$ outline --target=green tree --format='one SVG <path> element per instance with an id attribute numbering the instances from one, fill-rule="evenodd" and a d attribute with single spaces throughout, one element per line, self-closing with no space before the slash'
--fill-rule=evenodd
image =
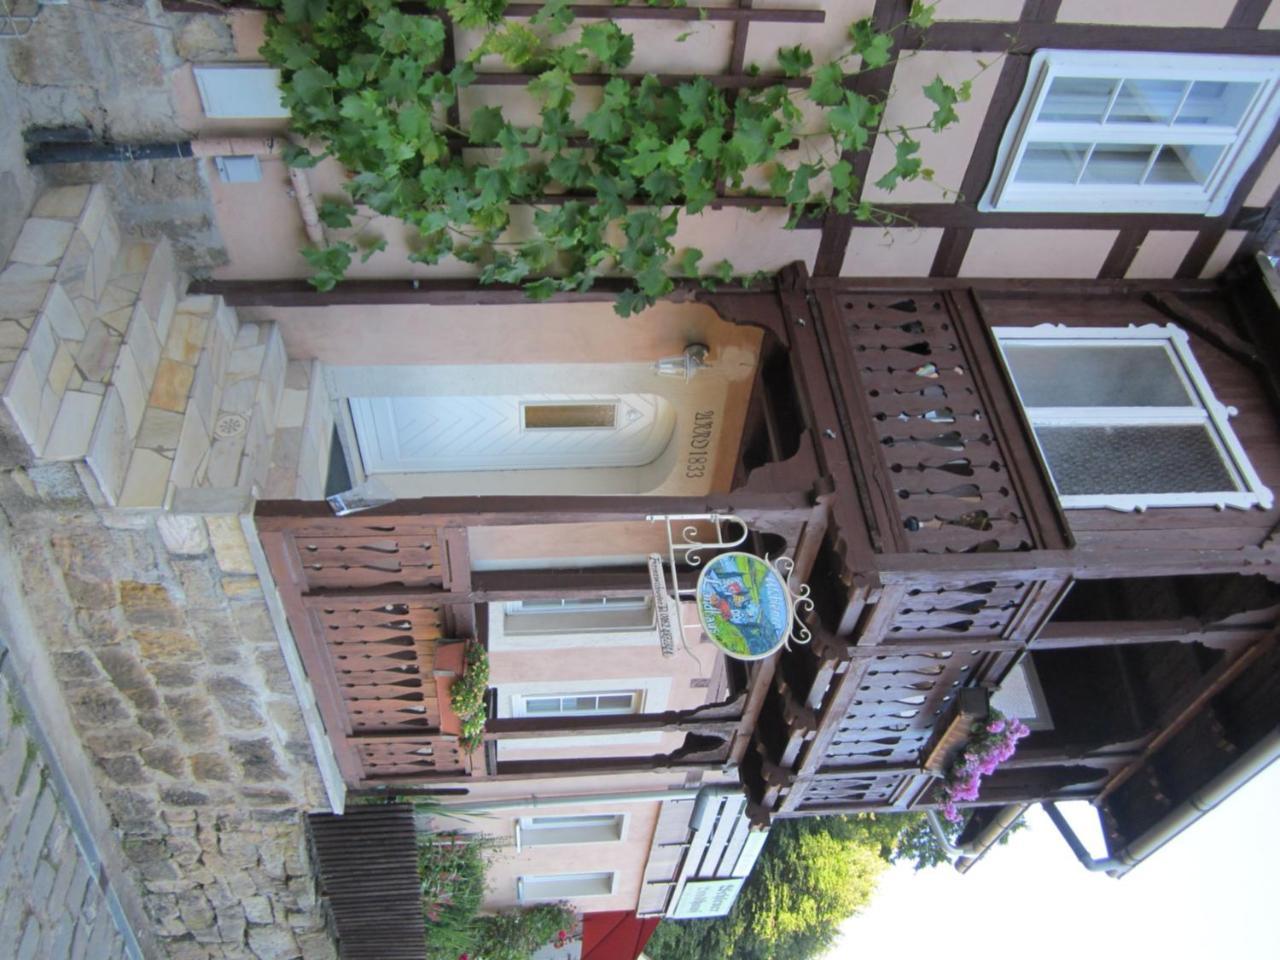
<path id="1" fill-rule="evenodd" d="M 646 951 L 655 960 L 807 960 L 823 954 L 833 942 L 840 924 L 871 902 L 879 876 L 890 864 L 911 863 L 918 869 L 947 863 L 947 855 L 922 814 L 873 814 L 778 821 L 752 875 L 728 916 L 702 921 L 666 921 L 659 926 Z M 959 825 L 943 824 L 950 841 L 958 834 Z"/>
<path id="2" fill-rule="evenodd" d="M 831 946 L 841 922 L 867 904 L 872 896 L 878 877 L 889 864 L 880 854 L 879 841 L 868 836 L 867 830 L 856 818 L 834 817 L 778 821 L 751 877 L 728 916 L 714 920 L 662 923 L 646 951 L 656 960 L 811 960 Z"/>

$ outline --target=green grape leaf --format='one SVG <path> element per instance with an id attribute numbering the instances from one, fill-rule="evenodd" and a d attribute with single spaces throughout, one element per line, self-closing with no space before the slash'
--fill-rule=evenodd
<path id="1" fill-rule="evenodd" d="M 351 216 L 356 210 L 348 203 L 325 198 L 318 207 L 318 215 L 322 223 L 331 228 L 338 229 L 351 227 Z"/>
<path id="2" fill-rule="evenodd" d="M 865 18 L 854 23 L 850 29 L 850 37 L 853 42 L 853 51 L 861 57 L 864 68 L 875 69 L 887 64 L 890 60 L 893 43 L 892 35 L 877 31 L 872 20 Z"/>
<path id="3" fill-rule="evenodd" d="M 842 102 L 844 98 L 843 74 L 839 63 L 828 63 L 818 68 L 815 72 L 810 86 L 807 93 L 808 99 L 822 106 L 833 106 Z"/>
<path id="4" fill-rule="evenodd" d="M 778 50 L 778 61 L 784 75 L 788 77 L 798 77 L 804 75 L 814 64 L 813 54 L 807 49 L 800 45 Z"/>
<path id="5" fill-rule="evenodd" d="M 500 107 L 482 107 L 473 111 L 470 115 L 470 123 L 469 138 L 471 143 L 481 145 L 491 144 L 496 142 L 498 136 L 508 125 Z"/>
<path id="6" fill-rule="evenodd" d="M 913 0 L 907 21 L 910 26 L 917 29 L 926 29 L 933 24 L 937 4 L 921 2 L 923 0 Z"/>
<path id="7" fill-rule="evenodd" d="M 680 275 L 690 277 L 696 277 L 698 273 L 697 268 L 698 262 L 705 256 L 699 248 L 687 247 L 682 251 L 678 261 L 677 269 Z"/>

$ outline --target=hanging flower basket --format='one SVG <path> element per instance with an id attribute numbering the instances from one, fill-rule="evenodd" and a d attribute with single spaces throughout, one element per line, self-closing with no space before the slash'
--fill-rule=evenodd
<path id="1" fill-rule="evenodd" d="M 955 823 L 962 818 L 957 803 L 976 801 L 979 796 L 982 778 L 995 772 L 999 765 L 1014 756 L 1018 742 L 1031 732 L 1020 719 L 1006 717 L 998 710 L 990 708 L 985 718 L 971 724 L 968 739 L 963 748 L 947 767 L 940 792 L 946 819 Z"/>

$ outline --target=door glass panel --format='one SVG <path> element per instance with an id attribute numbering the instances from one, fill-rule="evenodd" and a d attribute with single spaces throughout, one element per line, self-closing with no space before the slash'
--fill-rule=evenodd
<path id="1" fill-rule="evenodd" d="M 1142 80 L 1128 79 L 1122 83 L 1114 104 L 1105 121 L 1109 124 L 1125 123 L 1152 124 L 1167 124 L 1171 122 L 1182 100 L 1187 84 L 1182 81 L 1160 80 Z"/>
<path id="2" fill-rule="evenodd" d="M 1015 175 L 1015 181 L 1031 183 L 1055 183 L 1074 184 L 1079 176 L 1090 147 L 1087 143 L 1034 142 L 1028 145 Z"/>
<path id="3" fill-rule="evenodd" d="M 1098 144 L 1094 148 L 1081 179 L 1081 183 L 1106 184 L 1141 184 L 1154 147 L 1144 144 Z"/>
<path id="4" fill-rule="evenodd" d="M 528 404 L 523 407 L 524 415 L 524 425 L 526 429 L 590 429 L 613 428 L 616 423 L 617 404 Z"/>
<path id="5" fill-rule="evenodd" d="M 1038 120 L 1042 122 L 1093 123 L 1102 122 L 1116 82 L 1108 78 L 1068 77 L 1057 77 L 1053 81 L 1039 112 Z"/>
<path id="6" fill-rule="evenodd" d="M 1236 127 L 1249 107 L 1259 87 L 1256 83 L 1214 81 L 1197 81 L 1192 86 L 1188 96 L 1175 120 L 1176 125 Z"/>
<path id="7" fill-rule="evenodd" d="M 1004 343 L 1003 352 L 1025 407 L 1183 407 L 1196 404 L 1163 345 L 1104 346 L 1024 344 Z"/>
<path id="8" fill-rule="evenodd" d="M 1038 426 L 1035 430 L 1060 495 L 1203 493 L 1239 490 L 1207 429 L 1203 425 L 1145 426 Z"/>

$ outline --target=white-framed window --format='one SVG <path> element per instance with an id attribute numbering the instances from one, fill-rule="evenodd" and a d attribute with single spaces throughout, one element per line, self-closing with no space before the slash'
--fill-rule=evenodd
<path id="1" fill-rule="evenodd" d="M 280 88 L 281 75 L 279 70 L 263 65 L 226 64 L 222 65 L 202 65 L 192 69 L 205 116 L 212 118 L 282 118 L 291 115 L 282 100 Z"/>
<path id="2" fill-rule="evenodd" d="M 1266 57 L 1088 51 L 1040 50 L 1033 56 L 1026 85 L 1001 142 L 991 182 L 978 205 L 984 211 L 1092 212 L 1153 212 L 1222 214 L 1243 174 L 1256 157 L 1280 115 L 1280 58 Z"/>
<path id="3" fill-rule="evenodd" d="M 518 851 L 525 847 L 603 843 L 621 841 L 625 835 L 626 818 L 624 814 L 581 814 L 575 815 L 523 817 L 516 821 L 516 846 Z"/>
<path id="4" fill-rule="evenodd" d="M 619 630 L 651 630 L 655 624 L 652 597 L 634 597 L 616 598 L 601 597 L 595 598 L 511 601 L 504 605 L 504 629 L 507 634 L 522 635 L 556 633 L 594 633 Z"/>
<path id="5" fill-rule="evenodd" d="M 1191 351 L 1187 334 L 1175 325 L 1118 328 L 1072 328 L 1057 326 L 994 329 L 1005 362 L 1064 507 L 1130 510 L 1167 506 L 1271 507 L 1272 492 L 1262 484 L 1227 420 L 1235 411 L 1218 402 Z"/>
<path id="6" fill-rule="evenodd" d="M 517 897 L 520 902 L 552 901 L 566 899 L 576 900 L 590 897 L 607 896 L 613 894 L 616 881 L 616 872 L 593 872 L 589 873 L 522 876 L 517 879 Z"/>
<path id="7" fill-rule="evenodd" d="M 521 694 L 513 695 L 514 716 L 521 717 L 560 716 L 566 717 L 620 715 L 639 713 L 643 704 L 642 690 L 631 689 L 594 692 Z"/>

